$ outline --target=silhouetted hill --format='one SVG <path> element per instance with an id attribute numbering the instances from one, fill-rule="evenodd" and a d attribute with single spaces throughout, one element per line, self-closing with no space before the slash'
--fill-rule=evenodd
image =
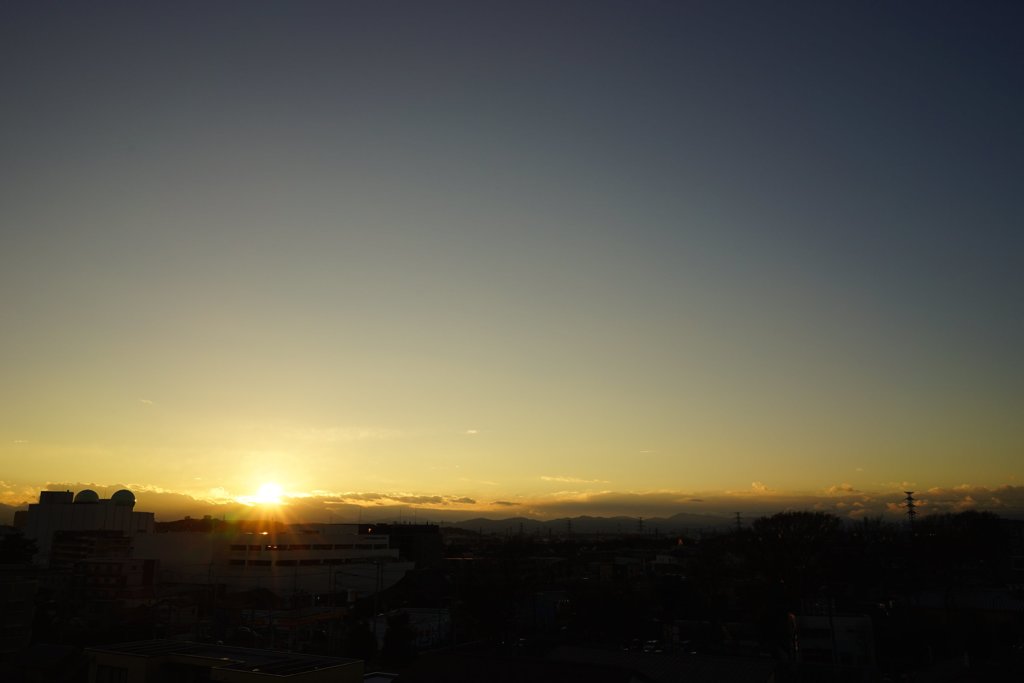
<path id="1" fill-rule="evenodd" d="M 682 513 L 678 513 L 667 518 L 653 518 L 644 523 L 650 525 L 663 525 L 670 529 L 706 529 L 728 527 L 732 527 L 735 523 L 734 519 L 725 515 Z"/>
<path id="2" fill-rule="evenodd" d="M 557 534 L 573 533 L 588 534 L 650 534 L 655 533 L 668 534 L 683 531 L 710 530 L 730 527 L 734 523 L 730 518 L 719 515 L 706 515 L 687 513 L 680 513 L 667 518 L 642 518 L 624 516 L 608 517 L 582 516 L 543 521 L 524 517 L 516 517 L 500 519 L 474 518 L 454 523 L 456 527 L 488 534 L 545 534 L 549 532 Z"/>
<path id="3" fill-rule="evenodd" d="M 545 522 L 524 517 L 514 517 L 502 519 L 475 518 L 454 523 L 452 525 L 471 531 L 477 531 L 487 534 L 512 532 L 517 533 L 522 529 L 523 533 L 535 533 L 545 530 Z"/>

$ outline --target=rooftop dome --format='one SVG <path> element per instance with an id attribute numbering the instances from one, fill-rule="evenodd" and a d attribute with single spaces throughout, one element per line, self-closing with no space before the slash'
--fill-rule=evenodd
<path id="1" fill-rule="evenodd" d="M 122 489 L 115 492 L 110 499 L 113 504 L 133 507 L 136 502 L 135 496 L 130 490 Z"/>
<path id="2" fill-rule="evenodd" d="M 94 491 L 89 489 L 85 489 L 78 492 L 74 497 L 73 502 L 76 503 L 98 503 L 100 499 L 98 494 Z"/>

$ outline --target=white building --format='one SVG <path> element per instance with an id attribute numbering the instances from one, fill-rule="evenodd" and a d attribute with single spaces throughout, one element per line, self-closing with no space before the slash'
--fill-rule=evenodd
<path id="1" fill-rule="evenodd" d="M 167 583 L 191 583 L 224 584 L 229 591 L 242 591 L 259 588 L 268 589 L 281 596 L 303 593 L 326 596 L 343 592 L 349 600 L 372 594 L 396 583 L 415 563 L 399 560 L 398 550 L 389 548 L 389 536 L 370 533 L 360 535 L 358 524 L 313 524 L 292 526 L 285 532 L 244 533 L 240 532 L 169 532 L 135 537 L 134 557 L 159 560 L 161 582 Z"/>
<path id="2" fill-rule="evenodd" d="M 119 531 L 129 538 L 141 535 L 152 534 L 154 527 L 154 513 L 134 511 L 135 495 L 125 488 L 116 492 L 108 499 L 100 499 L 95 491 L 86 489 L 74 494 L 70 491 L 41 491 L 38 503 L 30 504 L 27 510 L 15 512 L 14 524 L 26 537 L 36 541 L 38 550 L 33 562 L 44 565 L 49 564 L 54 534 L 59 531 Z"/>

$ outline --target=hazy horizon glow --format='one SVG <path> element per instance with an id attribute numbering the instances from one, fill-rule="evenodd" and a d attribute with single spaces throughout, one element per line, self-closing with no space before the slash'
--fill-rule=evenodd
<path id="1" fill-rule="evenodd" d="M 208 515 L 218 519 L 295 522 L 407 522 L 458 523 L 482 517 L 493 519 L 526 518 L 548 520 L 572 517 L 676 518 L 675 526 L 697 527 L 731 524 L 737 511 L 747 520 L 791 510 L 812 510 L 831 513 L 849 522 L 881 517 L 895 522 L 906 518 L 904 499 L 906 489 L 915 489 L 916 510 L 921 516 L 968 511 L 990 511 L 1009 518 L 1024 519 L 1024 486 L 1007 485 L 992 487 L 968 485 L 922 488 L 914 482 L 901 482 L 896 489 L 879 491 L 861 490 L 845 483 L 822 490 L 799 492 L 773 490 L 760 482 L 752 482 L 748 490 L 694 493 L 667 490 L 639 492 L 589 491 L 560 491 L 546 496 L 516 497 L 512 500 L 479 500 L 466 497 L 369 492 L 286 492 L 267 482 L 255 494 L 235 497 L 206 497 L 141 485 L 80 483 L 48 483 L 43 490 L 96 490 L 101 497 L 108 497 L 118 489 L 128 487 L 137 495 L 137 509 L 155 513 L 157 522 Z M 36 499 L 38 493 L 0 483 L 0 523 L 10 523 L 15 510 Z"/>
<path id="2" fill-rule="evenodd" d="M 562 510 L 643 495 L 658 509 L 696 497 L 774 495 L 810 501 L 843 489 L 889 495 L 907 481 L 924 490 L 1017 490 L 1024 460 L 1024 235 L 1020 171 L 1024 157 L 1021 9 L 1010 4 L 861 6 L 626 3 L 295 3 L 54 6 L 12 2 L 0 6 L 0 231 L 0 371 L 0 503 L 24 503 L 49 481 L 120 482 L 215 502 L 254 496 L 270 481 L 287 496 L 472 509 Z"/>

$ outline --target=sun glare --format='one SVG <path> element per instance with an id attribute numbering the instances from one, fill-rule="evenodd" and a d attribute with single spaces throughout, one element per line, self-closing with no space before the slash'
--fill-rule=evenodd
<path id="1" fill-rule="evenodd" d="M 254 495 L 240 497 L 239 500 L 248 504 L 257 505 L 272 505 L 274 506 L 282 504 L 283 489 L 279 484 L 272 482 L 266 482 L 259 487 Z"/>

